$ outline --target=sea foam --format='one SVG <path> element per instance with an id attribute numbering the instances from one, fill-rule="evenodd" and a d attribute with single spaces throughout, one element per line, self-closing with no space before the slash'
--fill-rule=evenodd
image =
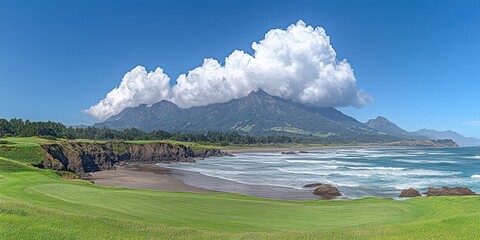
<path id="1" fill-rule="evenodd" d="M 338 149 L 332 150 L 328 149 L 312 151 L 308 154 L 288 155 L 282 155 L 278 153 L 259 153 L 237 154 L 233 157 L 208 158 L 196 163 L 173 163 L 162 166 L 196 172 L 206 175 L 245 184 L 275 186 L 303 189 L 302 186 L 309 183 L 325 183 L 335 185 L 347 197 L 383 196 L 396 197 L 401 189 L 413 187 L 422 191 L 431 186 L 465 186 L 475 191 L 480 191 L 480 167 L 477 163 L 480 159 L 480 155 L 469 152 L 462 152 L 462 148 L 453 150 L 407 149 Z"/>

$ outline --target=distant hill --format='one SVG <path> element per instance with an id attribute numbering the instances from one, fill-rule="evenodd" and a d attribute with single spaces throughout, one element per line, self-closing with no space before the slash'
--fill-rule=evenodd
<path id="1" fill-rule="evenodd" d="M 414 133 L 406 131 L 384 117 L 380 116 L 379 115 L 376 119 L 372 119 L 367 122 L 366 126 L 384 133 L 403 137 L 418 140 L 426 140 L 431 138 L 428 138 L 428 137 Z"/>
<path id="2" fill-rule="evenodd" d="M 417 140 L 435 140 L 450 139 L 457 143 L 458 145 L 463 147 L 474 146 L 480 146 L 480 140 L 472 137 L 465 137 L 460 134 L 453 131 L 439 131 L 426 129 L 422 129 L 414 132 L 409 132 L 401 128 L 394 123 L 383 117 L 380 116 L 375 119 L 369 120 L 365 125 L 371 128 L 387 134 L 395 135 L 401 137 Z"/>
<path id="3" fill-rule="evenodd" d="M 451 139 L 457 143 L 460 146 L 466 147 L 471 146 L 480 146 L 480 139 L 475 138 L 471 137 L 466 137 L 456 132 L 452 131 L 439 131 L 427 129 L 422 129 L 415 132 L 414 133 L 418 135 L 425 136 L 431 139 Z"/>
<path id="4" fill-rule="evenodd" d="M 212 104 L 205 106 L 183 109 L 171 102 L 165 100 L 150 106 L 142 105 L 132 108 L 126 108 L 120 113 L 111 117 L 105 121 L 94 125 L 96 127 L 105 127 L 115 129 L 136 128 L 147 131 L 159 129 L 169 131 L 197 132 L 212 131 L 236 131 L 253 135 L 288 135 L 317 138 L 334 139 L 346 142 L 379 142 L 400 140 L 402 138 L 388 134 L 380 133 L 376 130 L 369 128 L 355 119 L 342 113 L 334 108 L 315 108 L 270 95 L 263 90 L 251 91 L 247 96 L 224 103 Z"/>

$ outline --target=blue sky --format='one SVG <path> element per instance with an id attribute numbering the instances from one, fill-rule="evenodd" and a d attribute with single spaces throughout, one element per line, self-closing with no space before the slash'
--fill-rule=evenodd
<path id="1" fill-rule="evenodd" d="M 201 65 L 207 56 L 222 61 L 236 49 L 252 54 L 251 44 L 264 38 L 265 33 L 274 28 L 285 28 L 301 19 L 309 25 L 324 27 L 339 58 L 347 59 L 354 70 L 358 88 L 369 93 L 376 101 L 362 108 L 347 107 L 339 109 L 363 121 L 381 114 L 408 130 L 427 128 L 442 130 L 451 129 L 468 136 L 480 137 L 480 111 L 478 107 L 480 83 L 478 75 L 480 50 L 480 3 L 476 1 L 205 1 L 73 1 L 5 1 L 0 1 L 0 117 L 59 121 L 69 124 L 92 123 L 96 120 L 80 112 L 104 98 L 106 94 L 119 84 L 124 74 L 139 64 L 152 71 L 159 66 L 170 76 L 172 85 L 178 75 Z"/>

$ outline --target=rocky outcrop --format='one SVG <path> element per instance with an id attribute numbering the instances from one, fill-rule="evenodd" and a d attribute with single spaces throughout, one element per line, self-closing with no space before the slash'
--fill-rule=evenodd
<path id="1" fill-rule="evenodd" d="M 281 152 L 281 154 L 288 155 L 293 155 L 298 154 L 292 151 L 283 151 L 285 152 Z"/>
<path id="2" fill-rule="evenodd" d="M 307 184 L 302 187 L 305 188 L 311 188 L 318 187 L 324 184 L 320 183 L 313 183 L 311 184 Z"/>
<path id="3" fill-rule="evenodd" d="M 411 188 L 407 189 L 402 190 L 400 195 L 398 196 L 401 197 L 406 198 L 410 198 L 422 196 L 420 192 L 418 190 Z"/>
<path id="4" fill-rule="evenodd" d="M 207 149 L 196 152 L 192 151 L 189 147 L 179 144 L 174 144 L 158 142 L 154 143 L 138 144 L 119 142 L 109 142 L 105 143 L 89 142 L 64 141 L 58 144 L 50 144 L 42 146 L 46 153 L 46 157 L 41 166 L 45 168 L 56 170 L 70 171 L 83 176 L 85 173 L 103 170 L 115 169 L 115 165 L 127 162 L 142 163 L 175 162 L 179 161 L 184 162 L 193 162 L 197 158 L 204 158 L 214 156 L 221 156 L 227 154 L 217 149 Z"/>
<path id="5" fill-rule="evenodd" d="M 451 188 L 447 187 L 438 188 L 430 187 L 426 193 L 424 193 L 428 196 L 461 196 L 472 195 L 476 195 L 476 193 L 470 189 L 465 187 L 455 187 Z"/>
<path id="6" fill-rule="evenodd" d="M 332 186 L 328 184 L 323 184 L 319 186 L 313 191 L 314 196 L 315 195 L 320 196 L 321 199 L 330 200 L 328 199 L 333 199 L 339 196 L 341 196 L 341 194 L 337 188 Z"/>
<path id="7" fill-rule="evenodd" d="M 231 156 L 231 154 L 229 154 L 218 149 L 205 149 L 197 151 L 194 154 L 195 158 L 206 158 L 214 156 L 224 156 L 226 155 Z"/>

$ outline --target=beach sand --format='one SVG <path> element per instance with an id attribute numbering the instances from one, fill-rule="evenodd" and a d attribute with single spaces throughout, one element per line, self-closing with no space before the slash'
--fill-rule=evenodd
<path id="1" fill-rule="evenodd" d="M 155 164 L 139 164 L 141 165 L 117 166 L 115 170 L 106 170 L 92 173 L 92 179 L 95 183 L 100 185 L 122 187 L 134 189 L 144 189 L 164 191 L 181 192 L 207 193 L 224 192 L 236 193 L 265 198 L 288 200 L 301 200 L 316 199 L 317 197 L 313 195 L 311 189 L 294 189 L 285 187 L 247 184 L 236 182 L 226 179 L 208 176 L 195 172 L 168 168 L 168 163 L 164 166 L 159 166 Z M 234 149 L 227 150 L 228 153 L 232 154 L 264 152 L 277 153 L 284 151 L 293 151 L 297 152 L 323 149 L 336 147 L 317 147 L 293 148 L 256 148 Z M 190 163 L 194 165 L 200 163 Z"/>
<path id="2" fill-rule="evenodd" d="M 181 192 L 210 193 L 217 192 L 217 191 L 205 189 L 188 185 L 186 184 L 180 178 L 174 176 L 170 170 L 152 165 L 139 165 L 141 166 L 130 167 L 118 166 L 116 170 L 111 170 L 99 171 L 91 174 L 94 182 L 99 185 L 122 187 L 134 189 L 145 189 L 166 191 Z"/>
<path id="3" fill-rule="evenodd" d="M 252 196 L 277 199 L 290 200 L 300 200 L 315 199 L 316 197 L 311 193 L 311 189 L 300 190 L 274 186 L 254 185 L 240 183 L 218 178 L 206 176 L 199 173 L 161 167 L 154 164 L 145 164 L 147 165 L 129 166 L 116 166 L 117 170 L 107 170 L 91 173 L 91 179 L 98 185 L 121 187 L 133 189 L 144 189 L 164 191 L 179 192 L 210 193 L 226 192 L 246 194 Z"/>

